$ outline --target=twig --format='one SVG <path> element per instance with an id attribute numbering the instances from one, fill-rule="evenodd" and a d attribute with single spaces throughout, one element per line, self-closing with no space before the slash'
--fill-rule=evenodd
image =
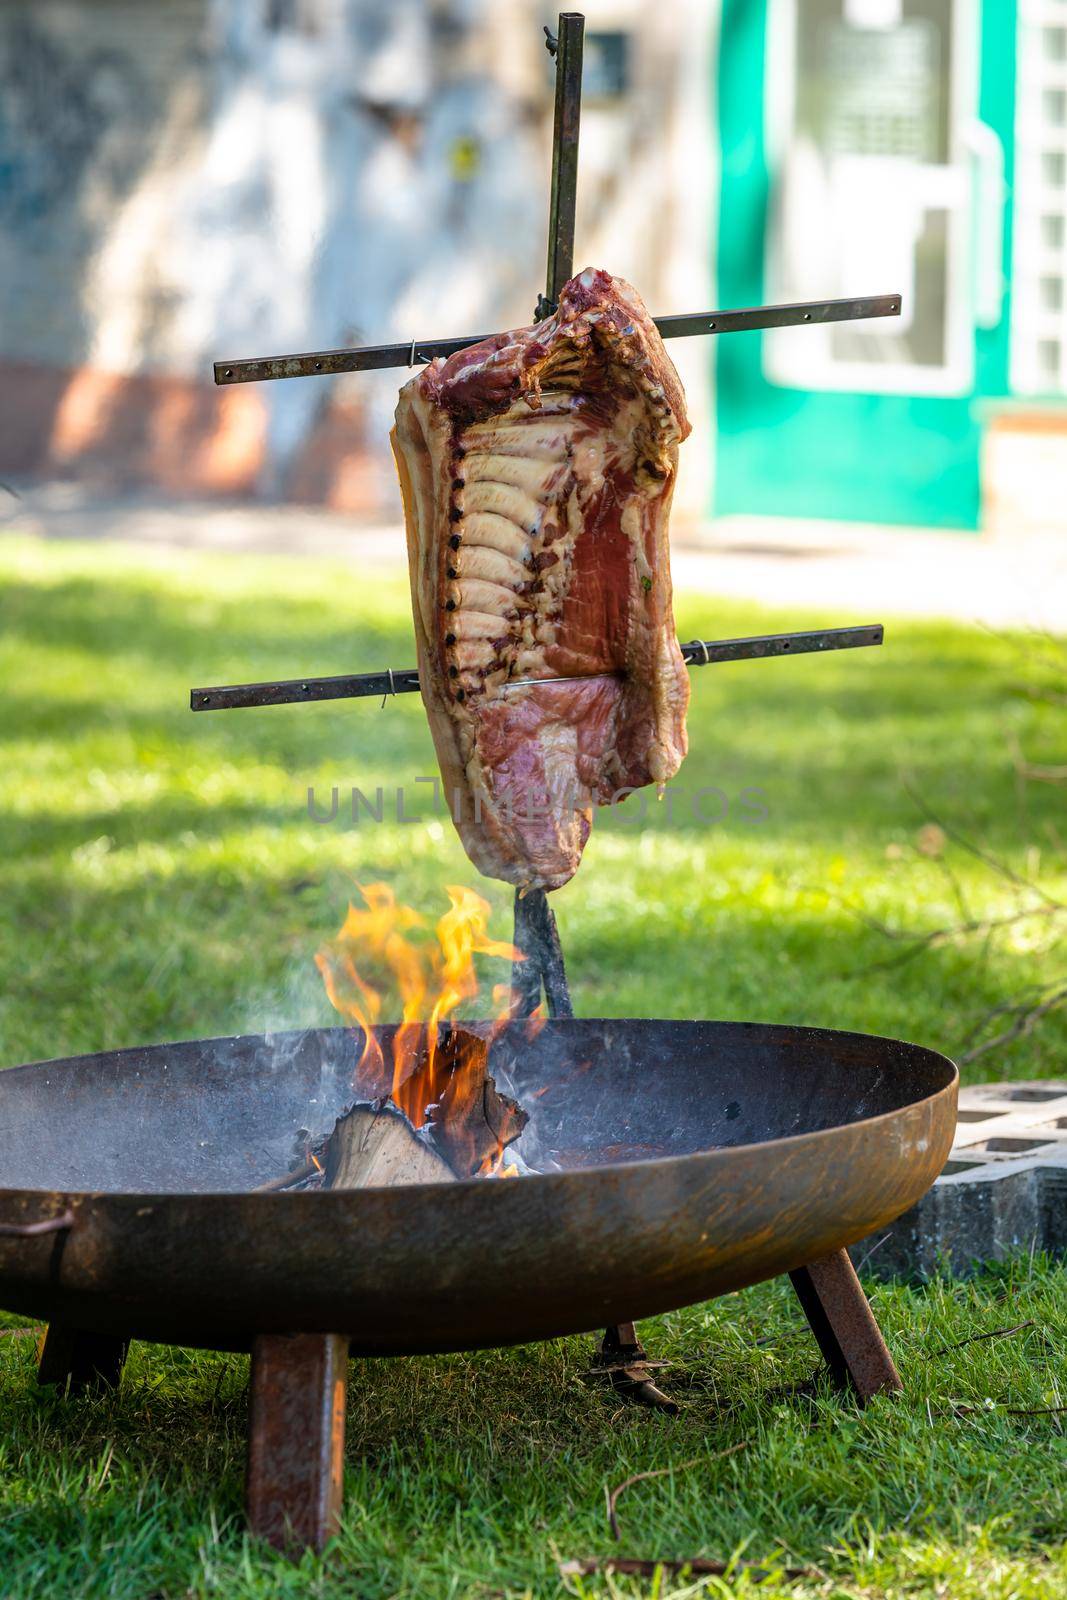
<path id="1" fill-rule="evenodd" d="M 744 1440 L 711 1456 L 692 1458 L 686 1461 L 658 1469 L 637 1473 L 624 1480 L 608 1493 L 607 1500 L 608 1521 L 615 1540 L 621 1540 L 621 1533 L 616 1510 L 618 1499 L 625 1490 L 639 1482 L 661 1477 L 677 1471 L 681 1471 L 703 1462 L 708 1464 L 731 1455 L 747 1447 L 748 1440 Z"/>
<path id="2" fill-rule="evenodd" d="M 857 1275 L 861 1272 L 869 1260 L 879 1248 L 887 1242 L 892 1235 L 889 1231 L 878 1239 L 865 1253 L 858 1263 L 856 1263 L 855 1268 Z"/>
<path id="3" fill-rule="evenodd" d="M 1067 765 L 1050 765 L 1036 764 L 1023 761 L 1018 768 L 1021 776 L 1033 781 L 1054 784 L 1067 783 Z"/>
<path id="4" fill-rule="evenodd" d="M 819 1564 L 811 1563 L 810 1571 L 829 1584 L 834 1583 L 829 1574 Z M 780 1536 L 776 1536 L 776 1541 L 782 1549 L 796 1560 L 800 1559 L 794 1549 Z"/>
<path id="5" fill-rule="evenodd" d="M 1067 908 L 1055 901 L 1045 905 L 1023 908 L 1003 916 L 972 920 L 930 930 L 924 934 L 915 934 L 893 928 L 852 908 L 857 917 L 870 929 L 892 940 L 912 939 L 913 943 L 900 954 L 868 965 L 856 972 L 858 976 L 881 970 L 891 970 L 905 964 L 926 951 L 950 940 L 977 934 L 988 934 L 1010 928 L 1035 918 L 1055 918 L 1065 914 Z"/>
<path id="6" fill-rule="evenodd" d="M 1003 1001 L 986 1010 L 974 1023 L 961 1042 L 961 1047 L 966 1047 L 975 1042 L 990 1023 L 1000 1016 L 1016 1014 L 1020 1009 L 1031 1003 L 1039 1003 L 1048 992 L 1048 985 L 1032 985 L 1021 994 L 1010 1001 Z"/>
<path id="7" fill-rule="evenodd" d="M 319 1169 L 316 1162 L 309 1160 L 305 1165 L 274 1178 L 254 1187 L 250 1192 L 255 1193 L 277 1192 L 285 1190 L 309 1177 Z"/>
<path id="8" fill-rule="evenodd" d="M 618 1499 L 625 1490 L 639 1482 L 671 1474 L 675 1471 L 682 1471 L 695 1465 L 700 1458 L 692 1458 L 686 1461 L 663 1468 L 631 1475 L 607 1493 L 607 1515 L 612 1534 L 616 1541 L 621 1541 L 621 1533 L 616 1510 Z"/>
<path id="9" fill-rule="evenodd" d="M 996 1404 L 990 1407 L 958 1402 L 950 1402 L 952 1412 L 957 1415 L 976 1414 L 995 1410 L 1007 1415 L 1032 1416 L 1067 1413 L 1067 1405 L 1062 1405 L 1047 1407 L 1009 1407 Z"/>
<path id="10" fill-rule="evenodd" d="M 1042 1002 L 1027 1009 L 1016 1007 L 1019 1013 L 1010 1027 L 959 1056 L 959 1064 L 966 1064 L 1002 1045 L 1026 1036 L 1043 1017 L 1067 1002 L 1067 985 L 1055 991 Z"/>
<path id="11" fill-rule="evenodd" d="M 1026 757 L 1018 737 L 1013 731 L 1009 731 L 1007 737 L 1009 746 L 1012 752 L 1013 764 L 1016 775 L 1025 781 L 1029 780 L 1057 784 L 1067 782 L 1067 765 L 1048 765 L 1031 763 Z M 1058 703 L 1067 706 L 1067 696 L 1061 696 Z"/>
<path id="12" fill-rule="evenodd" d="M 743 1574 L 758 1584 L 766 1581 L 773 1576 L 781 1576 L 791 1581 L 822 1575 L 819 1569 L 811 1567 L 794 1567 L 776 1568 L 764 1563 L 730 1563 L 699 1557 L 684 1559 L 671 1558 L 645 1559 L 610 1556 L 572 1559 L 560 1562 L 558 1569 L 562 1578 L 614 1573 L 653 1578 L 660 1572 L 675 1574 L 690 1572 L 696 1575 L 721 1576 Z"/>
<path id="13" fill-rule="evenodd" d="M 939 855 L 935 859 L 937 866 L 948 883 L 961 920 L 965 922 L 973 920 L 973 913 L 957 874 L 946 857 Z M 915 854 L 925 861 L 930 859 L 915 847 Z"/>
<path id="14" fill-rule="evenodd" d="M 933 1359 L 975 1342 L 1009 1336 L 1034 1325 L 1034 1319 L 1028 1319 L 1019 1324 L 970 1336 L 926 1354 L 926 1359 Z"/>
<path id="15" fill-rule="evenodd" d="M 1024 630 L 1025 642 L 1016 635 L 1010 635 L 985 623 L 979 622 L 978 627 L 1005 645 L 1010 644 L 1018 656 L 1027 651 L 1024 657 L 1027 667 L 1032 666 L 1035 644 L 1045 647 L 1036 651 L 1038 658 L 1043 657 L 1046 663 L 1054 667 L 1057 672 L 1062 671 L 1067 660 L 1067 649 L 1060 638 L 1047 629 L 1031 626 Z"/>

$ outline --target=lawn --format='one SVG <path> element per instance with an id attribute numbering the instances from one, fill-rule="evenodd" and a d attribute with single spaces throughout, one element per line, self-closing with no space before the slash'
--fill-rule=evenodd
<path id="1" fill-rule="evenodd" d="M 119 1398 L 60 1405 L 33 1385 L 33 1338 L 11 1318 L 0 1333 L 3 1414 L 0 1549 L 5 1596 L 542 1596 L 564 1592 L 557 1562 L 594 1555 L 731 1557 L 771 1564 L 761 1595 L 1049 1596 L 1067 1594 L 1067 1481 L 1062 1376 L 1067 1337 L 1067 1272 L 1023 1259 L 960 1282 L 876 1286 L 877 1309 L 908 1389 L 861 1414 L 824 1390 L 795 1391 L 814 1368 L 813 1348 L 786 1286 L 770 1285 L 645 1324 L 647 1342 L 676 1363 L 664 1381 L 687 1407 L 678 1421 L 616 1407 L 581 1381 L 590 1342 L 353 1369 L 345 1532 L 328 1558 L 293 1569 L 244 1538 L 239 1514 L 247 1364 L 236 1358 L 135 1348 Z M 191 716 L 191 685 L 412 664 L 410 622 L 403 587 L 332 564 L 9 539 L 0 544 L 1 810 L 0 1065 L 127 1044 L 331 1021 L 312 954 L 341 922 L 355 882 L 385 881 L 423 913 L 443 910 L 443 884 L 477 882 L 445 818 L 432 814 L 433 752 L 417 698 Z M 1040 906 L 1065 892 L 1062 788 L 1020 781 L 1012 753 L 1063 761 L 1062 714 L 1031 691 L 1056 670 L 1049 645 L 940 624 L 890 624 L 885 649 L 694 671 L 690 758 L 667 800 L 600 818 L 579 876 L 555 897 L 577 1012 L 798 1021 L 884 1032 L 960 1052 L 989 1013 L 1049 983 L 1056 923 Z M 973 1079 L 1064 1075 L 1067 1020 L 1062 1011 L 964 1069 Z M 807 625 L 809 618 L 679 596 L 679 633 L 717 636 Z M 616 1578 L 567 1578 L 569 1591 L 588 1595 L 756 1593 L 752 1579 Z M 605 1522 L 604 1487 L 664 1466 L 621 1498 L 622 1544 L 614 1545 Z M 381 824 L 345 806 L 352 787 L 384 798 Z M 505 887 L 480 884 L 506 937 L 510 908 Z M 308 816 L 308 787 L 326 813 L 334 785 L 342 800 L 334 823 Z M 773 1574 L 777 1563 L 813 1569 L 796 1582 Z M 1017 1333 L 941 1348 L 1024 1323 Z M 396 821 L 397 788 L 414 823 Z"/>

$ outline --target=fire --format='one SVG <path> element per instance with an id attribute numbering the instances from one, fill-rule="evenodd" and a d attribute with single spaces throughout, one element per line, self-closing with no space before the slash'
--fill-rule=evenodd
<path id="1" fill-rule="evenodd" d="M 451 908 L 438 920 L 435 933 L 441 949 L 439 990 L 429 1012 L 430 1057 L 435 1054 L 439 1024 L 454 1013 L 460 1004 L 477 997 L 478 983 L 473 956 L 480 954 L 512 962 L 526 960 L 525 956 L 513 944 L 489 938 L 488 930 L 489 904 L 473 890 L 458 886 L 446 886 Z M 497 1022 L 500 1026 L 511 1016 L 512 998 L 510 986 L 497 984 L 492 991 L 498 1007 Z"/>
<path id="2" fill-rule="evenodd" d="M 485 1065 L 485 1044 L 462 1029 L 448 1035 L 446 1027 L 459 1009 L 477 999 L 479 987 L 475 958 L 480 956 L 512 962 L 526 959 L 513 944 L 490 937 L 490 905 L 470 887 L 447 886 L 449 905 L 431 931 L 421 914 L 399 902 L 386 884 L 357 885 L 364 905 L 351 904 L 336 938 L 314 956 L 331 1003 L 345 1020 L 361 1028 L 364 1042 L 356 1073 L 357 1090 L 369 1098 L 391 1098 L 417 1128 L 424 1123 L 431 1106 L 447 1117 L 450 1105 L 460 1105 L 478 1092 Z M 382 1020 L 386 988 L 396 993 L 400 1015 L 388 1063 L 375 1029 Z M 512 1015 L 514 999 L 509 983 L 493 986 L 494 1016 L 489 1043 Z M 480 1169 L 488 1175 L 513 1175 L 514 1168 L 501 1168 L 502 1149 Z"/>

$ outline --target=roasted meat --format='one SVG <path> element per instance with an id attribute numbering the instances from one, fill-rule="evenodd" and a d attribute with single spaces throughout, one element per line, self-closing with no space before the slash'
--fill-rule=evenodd
<path id="1" fill-rule="evenodd" d="M 449 806 L 467 853 L 481 872 L 521 886 L 555 888 L 574 875 L 590 831 L 593 808 L 649 783 L 664 784 L 685 755 L 688 678 L 674 630 L 668 548 L 668 516 L 680 441 L 690 432 L 679 378 L 638 295 L 627 283 L 590 269 L 565 285 L 555 315 L 532 327 L 498 335 L 430 364 L 401 390 L 392 440 L 403 493 L 420 679 Z"/>

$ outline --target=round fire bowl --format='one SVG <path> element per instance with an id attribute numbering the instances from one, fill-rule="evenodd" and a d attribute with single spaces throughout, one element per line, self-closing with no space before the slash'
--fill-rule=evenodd
<path id="1" fill-rule="evenodd" d="M 812 1029 L 713 1022 L 568 1020 L 549 1023 L 533 1038 L 525 1022 L 509 1025 L 491 1047 L 490 1070 L 532 1115 L 522 1146 L 554 1169 L 524 1178 L 332 1192 L 250 1193 L 289 1168 L 300 1130 L 322 1135 L 350 1100 L 360 1038 L 343 1028 L 161 1045 L 13 1068 L 0 1076 L 0 1306 L 81 1329 L 177 1344 L 243 1349 L 257 1333 L 306 1331 L 350 1334 L 356 1353 L 384 1355 L 469 1349 L 577 1333 L 677 1308 L 777 1275 L 856 1242 L 915 1204 L 940 1172 L 953 1138 L 958 1074 L 949 1060 L 928 1049 L 878 1037 Z M 31 1235 L 2 1234 L 3 1227 L 64 1220 L 70 1225 Z"/>

